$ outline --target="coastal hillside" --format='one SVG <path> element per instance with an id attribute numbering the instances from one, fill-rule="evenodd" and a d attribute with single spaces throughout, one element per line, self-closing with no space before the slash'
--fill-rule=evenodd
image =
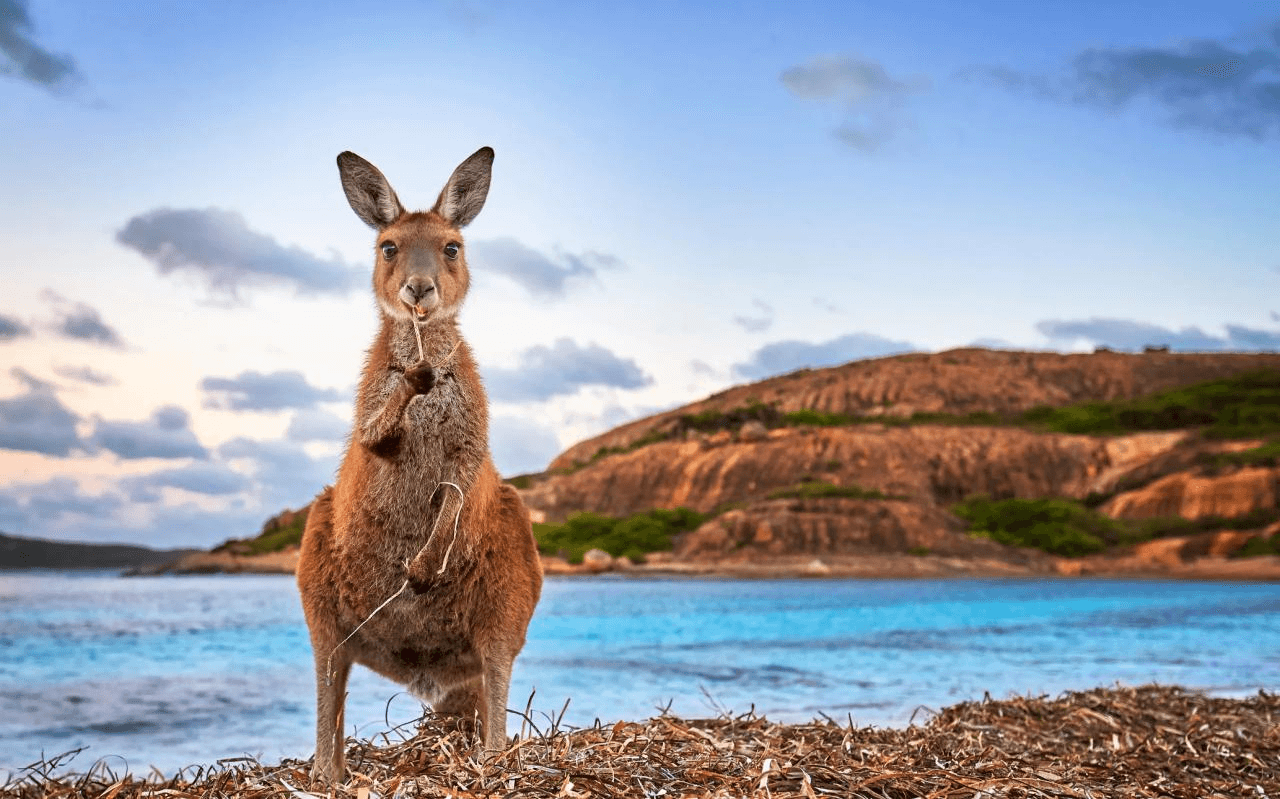
<path id="1" fill-rule="evenodd" d="M 760 403 L 784 413 L 810 411 L 859 418 L 905 419 L 932 414 L 1013 414 L 1041 406 L 1058 407 L 1088 402 L 1124 400 L 1150 395 L 1164 390 L 1266 368 L 1280 368 L 1280 353 L 1175 353 L 1153 350 L 1138 355 L 1103 350 L 1087 355 L 966 348 L 932 354 L 920 353 L 857 361 L 830 368 L 802 370 L 721 391 L 701 401 L 628 423 L 569 447 L 548 466 L 550 471 L 582 465 L 600 452 L 630 447 L 645 439 L 677 430 L 687 417 L 711 416 Z"/>
<path id="2" fill-rule="evenodd" d="M 529 507 L 548 572 L 630 569 L 758 575 L 944 576 L 966 574 L 1146 574 L 1230 578 L 1280 578 L 1280 354 L 1048 353 L 964 349 L 934 354 L 911 354 L 794 373 L 732 388 L 689 405 L 632 422 L 566 449 L 543 473 L 510 477 Z M 261 534 L 185 560 L 184 571 L 292 569 L 307 508 L 268 519 Z"/>
<path id="3" fill-rule="evenodd" d="M 1196 574 L 1196 562 L 1213 557 L 1224 576 L 1274 568 L 1280 539 L 1280 437 L 1280 354 L 1093 353 L 1072 355 L 968 349 L 932 354 L 912 354 L 799 372 L 730 389 L 702 401 L 625 425 L 565 450 L 545 473 L 513 479 L 539 523 L 561 526 L 583 511 L 622 519 L 656 508 L 686 507 L 702 515 L 698 526 L 670 537 L 670 562 L 736 569 L 812 566 L 812 572 L 920 574 L 970 570 L 1086 573 L 1111 571 Z"/>
<path id="4" fill-rule="evenodd" d="M 126 569 L 158 565 L 169 562 L 193 552 L 194 550 L 156 550 L 140 546 L 65 542 L 0 534 L 0 570 L 41 569 Z"/>

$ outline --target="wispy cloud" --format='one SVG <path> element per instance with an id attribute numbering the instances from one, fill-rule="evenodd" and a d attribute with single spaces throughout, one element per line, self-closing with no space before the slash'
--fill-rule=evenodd
<path id="1" fill-rule="evenodd" d="M 69 56 L 55 54 L 40 45 L 34 38 L 34 27 L 30 17 L 28 3 L 24 0 L 0 0 L 0 74 L 28 82 L 54 94 L 64 94 L 79 85 L 83 80 L 74 60 Z"/>
<path id="2" fill-rule="evenodd" d="M 0 399 L 0 449 L 33 452 L 62 457 L 69 456 L 73 451 L 89 449 L 81 440 L 76 428 L 79 418 L 61 403 L 50 384 L 35 377 L 19 367 L 15 367 L 9 372 L 24 385 L 25 391 L 17 396 Z"/>
<path id="3" fill-rule="evenodd" d="M 40 296 L 53 306 L 55 317 L 52 328 L 55 333 L 63 337 L 99 344 L 117 349 L 124 347 L 124 341 L 118 332 L 104 321 L 97 310 L 83 302 L 73 301 L 50 289 L 45 289 Z"/>
<path id="4" fill-rule="evenodd" d="M 540 471 L 558 454 L 561 448 L 558 439 L 553 430 L 528 418 L 499 414 L 492 418 L 490 424 L 490 444 L 495 464 L 503 475 L 510 475 Z"/>
<path id="5" fill-rule="evenodd" d="M 203 403 L 205 408 L 222 409 L 236 411 L 274 411 L 295 408 L 311 408 L 321 402 L 341 400 L 346 397 L 340 390 L 319 388 L 309 384 L 301 372 L 288 370 L 265 373 L 250 370 L 231 378 L 219 377 L 207 377 L 202 380 L 201 387 L 208 395 Z"/>
<path id="6" fill-rule="evenodd" d="M 851 333 L 828 341 L 815 343 L 793 340 L 781 341 L 768 344 L 755 351 L 749 359 L 732 367 L 734 373 L 741 378 L 758 379 L 788 372 L 805 367 L 816 368 L 842 364 L 853 360 L 915 351 L 916 347 L 908 342 L 893 340 L 869 333 Z"/>
<path id="7" fill-rule="evenodd" d="M 343 441 L 352 427 L 350 421 L 329 412 L 315 408 L 309 408 L 295 412 L 287 429 L 286 438 L 292 441 Z"/>
<path id="8" fill-rule="evenodd" d="M 84 491 L 75 479 L 65 476 L 58 476 L 43 482 L 11 484 L 0 490 L 0 517 L 7 529 L 33 534 L 39 534 L 59 525 L 66 517 L 99 520 L 116 512 L 123 504 L 121 497 L 114 493 L 90 494 Z"/>
<path id="9" fill-rule="evenodd" d="M 853 148 L 868 152 L 878 150 L 911 123 L 905 108 L 907 97 L 928 90 L 930 82 L 924 75 L 901 79 L 892 77 L 879 62 L 856 55 L 821 55 L 811 59 L 806 63 L 788 68 L 779 76 L 783 84 L 793 95 L 803 100 L 833 103 L 846 110 L 847 118 L 834 132 L 836 137 Z"/>
<path id="10" fill-rule="evenodd" d="M 828 299 L 821 297 L 813 297 L 813 304 L 820 309 L 833 314 L 839 314 L 843 313 L 843 309 Z"/>
<path id="11" fill-rule="evenodd" d="M 1174 126 L 1263 141 L 1280 137 L 1280 18 L 1266 26 L 1265 34 L 1250 41 L 1195 39 L 1156 47 L 1093 47 L 1082 50 L 1060 73 L 1049 75 L 1025 72 L 1004 66 L 977 66 L 961 73 L 1009 90 L 1043 99 L 1117 111 L 1145 101 L 1162 110 L 1168 122 Z"/>
<path id="12" fill-rule="evenodd" d="M 753 306 L 759 314 L 755 316 L 737 315 L 733 317 L 733 321 L 749 333 L 762 332 L 772 326 L 774 312 L 772 306 L 759 299 L 753 299 Z"/>
<path id="13" fill-rule="evenodd" d="M 645 374 L 634 360 L 621 358 L 609 350 L 596 344 L 580 345 L 568 338 L 560 338 L 551 346 L 538 345 L 521 352 L 516 368 L 491 368 L 484 371 L 485 382 L 490 396 L 497 401 L 519 402 L 544 400 L 553 396 L 573 394 L 584 386 L 606 386 L 628 389 L 643 387 L 652 384 L 652 378 Z"/>
<path id="14" fill-rule="evenodd" d="M 564 297 L 572 285 L 595 279 L 599 270 L 619 268 L 623 265 L 616 256 L 590 251 L 577 254 L 562 251 L 547 255 L 512 238 L 481 240 L 468 244 L 468 265 L 478 274 L 500 274 L 515 282 L 535 296 L 557 298 Z"/>
<path id="15" fill-rule="evenodd" d="M 243 461 L 253 472 L 254 489 L 259 505 L 274 513 L 285 507 L 298 507 L 310 501 L 324 485 L 333 481 L 337 465 L 336 457 L 311 457 L 300 444 L 281 439 L 258 440 L 241 437 L 227 442 L 218 448 L 218 455 L 225 461 Z"/>
<path id="16" fill-rule="evenodd" d="M 109 386 L 114 385 L 118 382 L 113 376 L 96 370 L 88 366 L 56 365 L 52 367 L 55 374 L 66 379 L 97 386 Z"/>
<path id="17" fill-rule="evenodd" d="M 1037 323 L 1036 329 L 1049 340 L 1059 345 L 1080 342 L 1117 349 L 1137 351 L 1149 346 L 1167 346 L 1175 350 L 1194 351 L 1280 350 L 1280 331 L 1266 330 L 1235 325 L 1225 325 L 1226 336 L 1212 335 L 1195 326 L 1173 329 L 1134 320 L 1110 318 L 1091 318 L 1086 320 L 1047 320 Z"/>
<path id="18" fill-rule="evenodd" d="M 31 331 L 30 327 L 17 318 L 0 314 L 0 342 L 3 342 L 30 335 Z"/>
<path id="19" fill-rule="evenodd" d="M 202 446 L 189 426 L 189 414 L 178 406 L 168 405 L 156 409 L 147 421 L 125 421 L 97 420 L 92 439 L 93 443 L 125 459 L 156 458 L 172 459 L 189 458 L 203 459 L 208 457 L 208 451 Z"/>
<path id="20" fill-rule="evenodd" d="M 156 502 L 162 499 L 161 488 L 174 488 L 210 496 L 224 496 L 238 493 L 246 489 L 250 483 L 247 477 L 222 464 L 202 461 L 171 469 L 165 469 L 144 475 L 125 478 L 119 483 L 133 502 Z"/>
<path id="21" fill-rule="evenodd" d="M 213 295 L 237 301 L 245 289 L 267 286 L 291 287 L 299 294 L 345 294 L 363 282 L 364 270 L 355 268 L 337 257 L 321 258 L 300 248 L 282 245 L 270 236 L 251 229 L 240 214 L 222 209 L 179 209 L 161 208 L 133 217 L 116 235 L 117 241 L 150 259 L 162 274 L 185 272 L 203 280 Z"/>
<path id="22" fill-rule="evenodd" d="M 691 359 L 688 364 L 691 371 L 696 375 L 700 377 L 710 377 L 719 375 L 717 370 L 706 362 L 700 359 Z"/>

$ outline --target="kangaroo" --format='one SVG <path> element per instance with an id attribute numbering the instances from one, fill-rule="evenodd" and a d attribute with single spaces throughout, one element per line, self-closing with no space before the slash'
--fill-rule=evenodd
<path id="1" fill-rule="evenodd" d="M 317 700 L 317 742 L 312 776 L 339 784 L 345 777 L 343 718 L 347 678 L 355 662 L 405 686 L 437 712 L 477 721 L 488 751 L 506 746 L 506 705 L 511 670 L 541 592 L 542 573 L 528 512 L 513 488 L 501 482 L 489 454 L 487 401 L 471 350 L 461 336 L 456 318 L 470 283 L 461 230 L 479 214 L 488 194 L 494 150 L 485 146 L 458 165 L 429 212 L 406 212 L 385 176 L 373 165 L 350 151 L 337 156 L 343 190 L 355 214 L 377 232 L 373 285 L 381 324 L 367 355 L 355 402 L 354 425 L 335 484 L 324 489 L 314 501 L 305 526 L 297 577 L 315 659 Z"/>

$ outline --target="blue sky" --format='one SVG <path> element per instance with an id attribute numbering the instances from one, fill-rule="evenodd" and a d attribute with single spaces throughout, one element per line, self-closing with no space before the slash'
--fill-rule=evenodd
<path id="1" fill-rule="evenodd" d="M 407 206 L 428 207 L 455 165 L 483 144 L 498 151 L 488 205 L 466 232 L 474 284 L 462 321 L 490 387 L 494 459 L 507 475 L 539 469 L 563 447 L 621 422 L 752 378 L 890 353 L 974 345 L 1066 350 L 1167 344 L 1181 350 L 1280 349 L 1280 202 L 1280 15 L 1251 3 L 617 3 L 94 3 L 0 0 L 0 124 L 5 140 L 0 206 L 0 531 L 58 538 L 204 545 L 252 533 L 269 514 L 305 503 L 334 473 L 349 421 L 352 390 L 377 317 L 368 286 L 372 237 L 344 201 L 333 158 L 349 148 L 381 166 Z"/>

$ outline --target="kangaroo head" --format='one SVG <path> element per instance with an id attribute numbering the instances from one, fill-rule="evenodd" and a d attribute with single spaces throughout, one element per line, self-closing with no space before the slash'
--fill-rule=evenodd
<path id="1" fill-rule="evenodd" d="M 372 164 L 352 152 L 343 152 L 337 158 L 343 189 L 354 212 L 378 233 L 373 278 L 373 288 L 381 308 L 389 317 L 421 321 L 455 315 L 469 288 L 469 275 L 460 230 L 478 215 L 488 195 L 494 150 L 484 146 L 460 164 L 452 174 L 431 210 L 424 212 L 406 212 L 384 175 Z"/>

